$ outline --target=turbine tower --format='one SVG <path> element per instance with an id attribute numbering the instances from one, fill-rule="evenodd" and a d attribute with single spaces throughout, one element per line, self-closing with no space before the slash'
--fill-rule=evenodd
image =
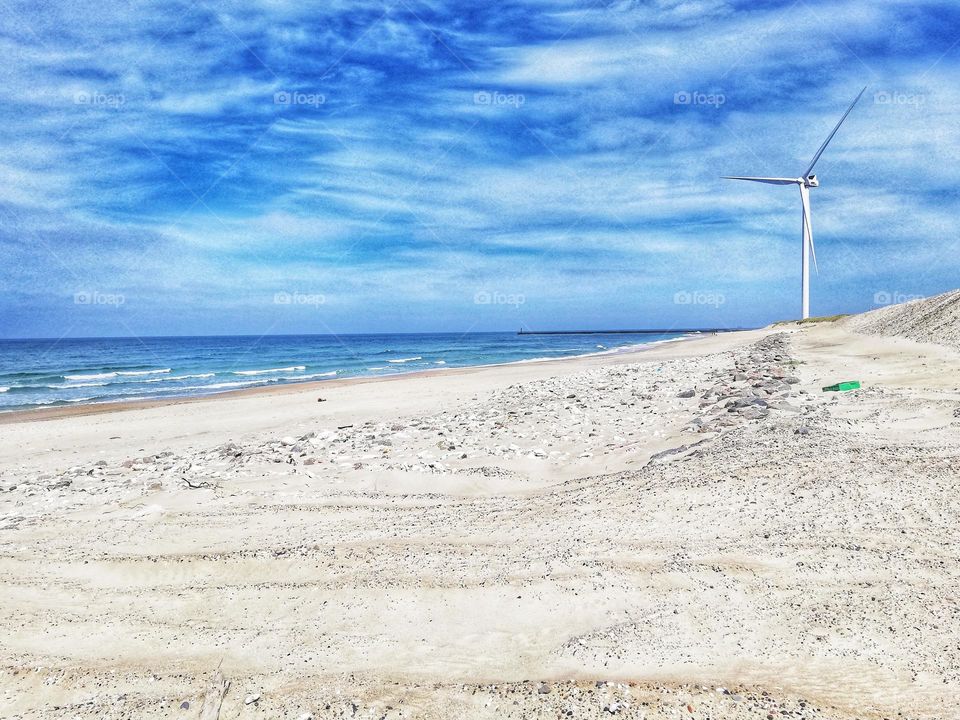
<path id="1" fill-rule="evenodd" d="M 819 181 L 812 172 L 822 154 L 865 91 L 865 86 L 850 105 L 816 153 L 801 177 L 793 178 L 722 176 L 726 179 L 742 180 L 775 185 L 797 185 L 800 192 L 802 207 L 802 320 L 809 318 L 809 259 L 811 255 L 815 266 L 818 271 L 813 243 L 809 193 L 809 189 L 819 187 Z"/>

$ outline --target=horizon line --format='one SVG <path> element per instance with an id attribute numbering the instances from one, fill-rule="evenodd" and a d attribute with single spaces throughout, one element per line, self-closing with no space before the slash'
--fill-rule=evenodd
<path id="1" fill-rule="evenodd" d="M 472 331 L 380 332 L 312 333 L 242 334 L 195 334 L 171 335 L 81 336 L 44 337 L 0 337 L 0 342 L 48 341 L 58 342 L 68 340 L 134 340 L 157 339 L 233 338 L 300 337 L 331 337 L 403 335 L 458 335 L 462 336 L 488 334 L 536 335 L 549 334 L 683 334 L 693 332 L 730 332 L 746 330 L 751 328 L 736 327 L 738 328 L 675 329 L 591 330 L 529 330 L 523 329 Z"/>

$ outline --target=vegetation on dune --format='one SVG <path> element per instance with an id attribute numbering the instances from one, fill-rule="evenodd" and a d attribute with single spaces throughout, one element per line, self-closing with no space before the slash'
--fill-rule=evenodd
<path id="1" fill-rule="evenodd" d="M 800 320 L 786 320 L 775 322 L 773 326 L 780 326 L 792 324 L 800 325 L 827 322 L 833 322 L 846 317 L 849 317 L 849 314 L 837 314 L 837 315 L 813 317 Z"/>

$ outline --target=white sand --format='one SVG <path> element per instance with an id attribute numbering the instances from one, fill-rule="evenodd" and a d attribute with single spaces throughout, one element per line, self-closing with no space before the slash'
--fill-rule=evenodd
<path id="1" fill-rule="evenodd" d="M 948 718 L 960 716 L 960 435 L 960 352 L 910 340 L 859 336 L 838 324 L 707 337 L 641 352 L 364 382 L 341 382 L 120 411 L 0 425 L 0 715 L 30 718 L 196 718 L 217 666 L 230 682 L 219 717 L 409 718 L 706 717 Z M 859 378 L 865 389 L 840 395 L 819 392 L 823 384 Z"/>

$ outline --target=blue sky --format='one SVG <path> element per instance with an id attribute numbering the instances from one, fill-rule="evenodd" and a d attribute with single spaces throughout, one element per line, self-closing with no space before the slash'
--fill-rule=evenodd
<path id="1" fill-rule="evenodd" d="M 866 310 L 890 299 L 941 292 L 958 286 L 960 7 L 951 2 L 854 1 L 530 2 L 304 2 L 277 0 L 206 2 L 58 2 L 3 0 L 0 4 L 0 94 L 0 337 L 238 333 L 449 331 L 568 327 L 749 326 L 799 315 L 800 205 L 794 189 L 723 181 L 720 174 L 798 175 L 861 86 L 869 88 L 817 166 L 821 187 L 811 192 L 819 274 L 812 279 L 813 314 Z"/>

